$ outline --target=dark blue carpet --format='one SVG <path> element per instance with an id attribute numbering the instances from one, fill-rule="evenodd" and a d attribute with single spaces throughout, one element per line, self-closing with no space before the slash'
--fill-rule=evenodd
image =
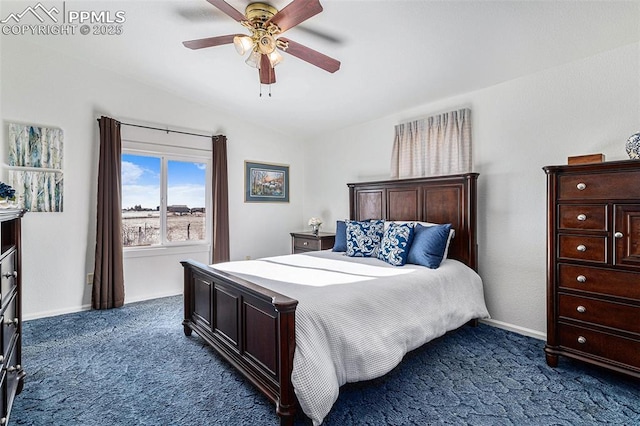
<path id="1" fill-rule="evenodd" d="M 23 324 L 23 364 L 28 374 L 23 392 L 16 398 L 10 420 L 13 425 L 276 425 L 278 421 L 273 405 L 223 361 L 196 336 L 185 337 L 182 330 L 182 296 L 125 305 L 122 309 L 85 312 L 29 321 Z M 380 379 L 343 386 L 339 398 L 324 425 L 588 425 L 603 424 L 640 425 L 640 381 L 561 358 L 560 368 L 552 369 L 545 364 L 541 341 L 484 325 L 475 328 L 464 327 L 409 353 L 399 367 Z M 296 423 L 311 424 L 301 414 Z"/>

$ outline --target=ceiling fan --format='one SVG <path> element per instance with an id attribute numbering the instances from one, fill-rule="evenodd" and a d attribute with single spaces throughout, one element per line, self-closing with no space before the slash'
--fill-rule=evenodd
<path id="1" fill-rule="evenodd" d="M 250 31 L 250 35 L 240 34 L 235 34 L 192 40 L 183 42 L 184 46 L 191 49 L 199 49 L 233 43 L 238 53 L 242 55 L 249 53 L 245 62 L 249 65 L 258 69 L 261 84 L 269 85 L 276 82 L 274 67 L 281 62 L 283 58 L 278 49 L 334 74 L 340 67 L 340 62 L 332 58 L 289 39 L 277 36 L 290 29 L 324 10 L 318 0 L 294 0 L 279 11 L 268 3 L 257 2 L 251 3 L 246 7 L 244 15 L 223 0 L 206 0 L 239 23 Z"/>

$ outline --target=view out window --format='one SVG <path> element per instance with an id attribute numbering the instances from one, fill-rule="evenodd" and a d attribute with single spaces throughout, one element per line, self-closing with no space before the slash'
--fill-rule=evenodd
<path id="1" fill-rule="evenodd" d="M 206 187 L 207 163 L 203 161 L 176 159 L 166 156 L 145 155 L 124 153 L 122 157 L 122 224 L 123 246 L 133 247 L 191 242 L 207 242 L 206 223 Z"/>

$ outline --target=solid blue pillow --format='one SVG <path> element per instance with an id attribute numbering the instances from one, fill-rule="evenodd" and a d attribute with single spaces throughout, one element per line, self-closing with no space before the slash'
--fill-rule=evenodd
<path id="1" fill-rule="evenodd" d="M 378 258 L 394 266 L 401 266 L 406 263 L 408 254 L 414 235 L 414 228 L 413 224 L 402 224 L 390 223 L 388 227 L 385 231 L 381 243 Z"/>
<path id="2" fill-rule="evenodd" d="M 418 224 L 414 231 L 414 237 L 407 258 L 407 263 L 415 264 L 425 266 L 432 269 L 437 269 L 442 261 L 447 244 L 451 227 L 451 224 L 438 225 L 432 226 L 425 226 Z"/>
<path id="3" fill-rule="evenodd" d="M 336 232 L 334 244 L 332 251 L 335 252 L 346 252 L 347 248 L 346 231 L 346 225 L 344 221 L 336 221 Z"/>
<path id="4" fill-rule="evenodd" d="M 377 257 L 381 240 L 384 232 L 384 220 L 373 220 L 365 222 L 351 221 L 346 221 L 346 234 L 347 246 L 346 255 L 353 257 Z"/>

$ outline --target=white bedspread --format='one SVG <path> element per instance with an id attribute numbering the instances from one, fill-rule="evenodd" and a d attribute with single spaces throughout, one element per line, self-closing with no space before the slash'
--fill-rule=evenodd
<path id="1" fill-rule="evenodd" d="M 340 386 L 346 383 L 366 380 L 382 376 L 394 368 L 407 352 L 475 318 L 488 318 L 480 276 L 459 261 L 446 259 L 437 270 L 409 264 L 402 267 L 395 267 L 375 258 L 353 258 L 329 251 L 304 254 L 273 257 L 250 261 L 231 262 L 213 265 L 217 269 L 231 273 L 298 300 L 296 315 L 296 346 L 293 365 L 292 381 L 300 406 L 316 425 L 321 423 L 338 397 Z"/>

